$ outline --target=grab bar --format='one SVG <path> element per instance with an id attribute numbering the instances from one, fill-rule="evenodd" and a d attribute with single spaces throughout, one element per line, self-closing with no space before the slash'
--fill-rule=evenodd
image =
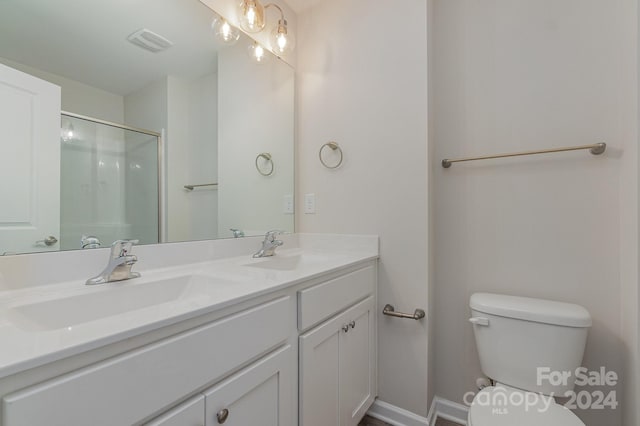
<path id="1" fill-rule="evenodd" d="M 426 316 L 425 311 L 421 309 L 416 309 L 413 314 L 409 314 L 400 312 L 396 312 L 393 306 L 389 304 L 386 304 L 383 309 L 383 314 L 386 315 L 401 318 L 411 319 L 416 320 L 420 320 Z"/>
<path id="2" fill-rule="evenodd" d="M 606 143 L 605 142 L 588 145 L 541 150 L 520 152 L 515 153 L 499 154 L 485 156 L 455 159 L 443 159 L 441 163 L 443 168 L 451 168 L 452 163 L 470 161 L 491 159 L 511 157 L 552 153 L 589 149 L 591 154 L 595 155 L 599 155 L 605 152 L 606 148 Z"/>

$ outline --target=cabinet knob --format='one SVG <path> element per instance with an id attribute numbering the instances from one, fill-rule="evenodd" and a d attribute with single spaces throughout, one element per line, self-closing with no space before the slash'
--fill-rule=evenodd
<path id="1" fill-rule="evenodd" d="M 353 329 L 355 328 L 356 322 L 352 320 L 349 324 L 349 326 Z"/>
<path id="2" fill-rule="evenodd" d="M 223 424 L 227 420 L 229 413 L 228 409 L 221 409 L 217 414 L 217 420 L 219 424 Z"/>
<path id="3" fill-rule="evenodd" d="M 349 326 L 350 325 L 346 324 L 342 326 L 342 329 L 345 333 L 349 331 Z"/>

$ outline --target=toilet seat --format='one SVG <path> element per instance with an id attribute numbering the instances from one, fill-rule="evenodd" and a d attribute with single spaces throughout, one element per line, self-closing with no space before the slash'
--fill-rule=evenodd
<path id="1" fill-rule="evenodd" d="M 499 384 L 496 386 L 486 387 L 475 396 L 468 414 L 468 426 L 538 426 L 542 425 L 549 426 L 586 426 L 573 412 L 563 406 L 556 403 L 553 398 L 532 392 L 524 391 Z"/>

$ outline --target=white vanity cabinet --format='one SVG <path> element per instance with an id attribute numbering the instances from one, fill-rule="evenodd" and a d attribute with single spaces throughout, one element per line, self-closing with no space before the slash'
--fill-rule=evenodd
<path id="1" fill-rule="evenodd" d="M 376 310 L 377 261 L 369 257 L 323 272 L 314 269 L 302 278 L 293 278 L 269 291 L 260 288 L 243 298 L 198 315 L 113 341 L 108 344 L 54 360 L 0 379 L 0 426 L 117 426 L 121 425 L 170 426 L 356 426 L 376 397 Z"/>
<path id="2" fill-rule="evenodd" d="M 229 426 L 246 426 L 250 425 L 271 426 L 294 426 L 294 395 L 291 381 L 296 361 L 292 347 L 288 346 L 264 358 L 252 366 L 205 392 L 206 416 L 205 426 L 212 426 L 222 424 Z"/>
<path id="3" fill-rule="evenodd" d="M 144 425 L 146 426 L 204 426 L 205 422 L 205 400 L 204 395 L 199 395 L 173 409 L 156 419 Z"/>
<path id="4" fill-rule="evenodd" d="M 135 424 L 226 376 L 242 365 L 285 344 L 290 335 L 292 316 L 292 300 L 290 296 L 284 296 L 225 317 L 194 329 L 38 384 L 3 397 L 3 426 L 32 426 L 42 424 L 65 426 L 107 426 Z M 281 385 L 293 387 L 290 380 Z"/>
<path id="5" fill-rule="evenodd" d="M 370 266 L 299 293 L 299 300 L 309 299 L 307 303 L 312 304 L 315 299 L 324 300 L 323 316 L 336 314 L 327 320 L 316 326 L 299 337 L 299 354 L 300 426 L 356 426 L 373 402 L 376 395 L 376 381 L 375 270 Z M 299 324 L 312 323 L 319 318 L 308 318 L 305 314 L 304 307 L 300 308 Z"/>
<path id="6" fill-rule="evenodd" d="M 210 389 L 149 422 L 144 426 L 213 426 L 223 424 L 229 426 L 259 425 L 264 426 L 293 426 L 294 408 L 292 377 L 295 364 L 292 347 L 289 345 L 268 355 Z"/>

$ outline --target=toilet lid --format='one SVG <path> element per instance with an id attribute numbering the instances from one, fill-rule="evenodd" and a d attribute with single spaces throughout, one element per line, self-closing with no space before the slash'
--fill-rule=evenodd
<path id="1" fill-rule="evenodd" d="M 475 396 L 469 411 L 469 426 L 538 426 L 542 425 L 549 426 L 584 426 L 583 422 L 572 412 L 563 406 L 559 405 L 550 397 L 501 385 L 484 388 Z"/>

